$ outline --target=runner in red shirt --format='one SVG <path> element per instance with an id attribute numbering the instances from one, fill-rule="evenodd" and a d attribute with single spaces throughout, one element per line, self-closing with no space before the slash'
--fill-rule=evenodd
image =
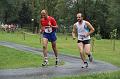
<path id="1" fill-rule="evenodd" d="M 43 35 L 43 49 L 44 61 L 42 65 L 43 66 L 44 66 L 48 65 L 48 61 L 47 54 L 48 51 L 47 50 L 48 41 L 51 42 L 52 46 L 52 48 L 54 52 L 56 59 L 55 65 L 58 65 L 58 52 L 56 46 L 56 39 L 57 41 L 56 34 L 56 30 L 58 27 L 56 22 L 54 18 L 50 16 L 48 16 L 48 14 L 46 10 L 42 10 L 41 13 L 41 21 L 40 19 L 41 29 L 40 31 Z"/>
<path id="2" fill-rule="evenodd" d="M 44 32 L 45 31 L 45 27 L 49 27 L 49 26 L 53 28 L 52 30 L 56 30 L 54 29 L 58 28 L 57 24 L 54 18 L 50 16 L 47 16 L 47 18 L 42 18 L 41 21 L 42 29 L 40 29 Z"/>

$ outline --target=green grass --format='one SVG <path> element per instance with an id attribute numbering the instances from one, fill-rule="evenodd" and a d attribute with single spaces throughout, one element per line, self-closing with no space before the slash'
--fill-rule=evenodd
<path id="1" fill-rule="evenodd" d="M 113 51 L 113 42 L 110 41 L 112 40 L 103 39 L 101 40 L 95 40 L 94 53 L 93 51 L 94 58 L 98 60 L 102 60 L 113 64 L 119 67 L 120 67 L 120 61 L 119 63 L 120 57 L 120 40 L 116 40 L 116 49 L 117 50 Z M 0 40 L 3 41 L 1 40 L 13 42 L 26 45 L 38 48 L 42 48 L 42 43 L 40 43 L 39 38 L 41 36 L 37 35 L 30 35 L 26 34 L 26 38 L 24 41 L 23 36 L 22 34 L 18 32 L 14 33 L 10 33 L 0 32 L 0 38 L 1 36 Z M 67 54 L 68 55 L 79 56 L 79 52 L 77 46 L 76 40 L 73 41 L 71 36 L 67 36 L 67 40 L 66 41 L 66 36 L 63 34 L 57 34 L 58 38 L 57 42 L 57 46 L 59 53 Z M 49 42 L 48 49 L 50 51 L 52 50 L 51 45 Z"/>
<path id="2" fill-rule="evenodd" d="M 0 69 L 10 69 L 19 68 L 34 67 L 41 67 L 41 65 L 43 61 L 43 59 L 41 55 L 37 55 L 32 53 L 20 51 L 10 48 L 2 46 L 0 46 Z M 53 58 L 49 58 L 49 62 L 50 60 L 49 65 L 49 66 L 53 66 L 55 64 L 55 60 Z M 65 63 L 61 62 L 60 65 L 61 65 Z"/>
<path id="3" fill-rule="evenodd" d="M 79 76 L 81 75 L 75 76 L 66 77 L 54 78 L 50 78 L 53 79 L 120 79 L 120 71 L 115 71 L 117 72 L 113 72 L 109 73 L 111 72 L 103 73 L 93 74 L 87 75 L 83 75 Z"/>

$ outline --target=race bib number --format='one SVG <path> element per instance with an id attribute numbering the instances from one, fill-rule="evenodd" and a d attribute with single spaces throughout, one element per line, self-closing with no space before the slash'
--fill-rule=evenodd
<path id="1" fill-rule="evenodd" d="M 85 37 L 85 35 L 78 35 L 78 39 L 79 39 L 83 40 Z"/>
<path id="2" fill-rule="evenodd" d="M 78 36 L 84 38 L 86 36 L 84 35 L 80 35 Z"/>
<path id="3" fill-rule="evenodd" d="M 47 33 L 51 33 L 52 32 L 52 28 L 50 26 L 49 28 L 45 28 L 45 32 Z"/>

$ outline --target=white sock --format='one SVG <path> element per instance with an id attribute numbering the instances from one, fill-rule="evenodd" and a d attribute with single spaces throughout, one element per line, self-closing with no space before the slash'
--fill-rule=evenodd
<path id="1" fill-rule="evenodd" d="M 44 60 L 48 62 L 48 58 L 46 57 L 44 57 Z"/>

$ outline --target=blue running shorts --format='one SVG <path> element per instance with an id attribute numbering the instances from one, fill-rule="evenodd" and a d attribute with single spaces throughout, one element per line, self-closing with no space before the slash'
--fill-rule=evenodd
<path id="1" fill-rule="evenodd" d="M 56 31 L 54 31 L 50 33 L 45 33 L 44 31 L 43 36 L 43 38 L 47 38 L 49 42 L 53 42 L 57 40 L 56 33 Z"/>

